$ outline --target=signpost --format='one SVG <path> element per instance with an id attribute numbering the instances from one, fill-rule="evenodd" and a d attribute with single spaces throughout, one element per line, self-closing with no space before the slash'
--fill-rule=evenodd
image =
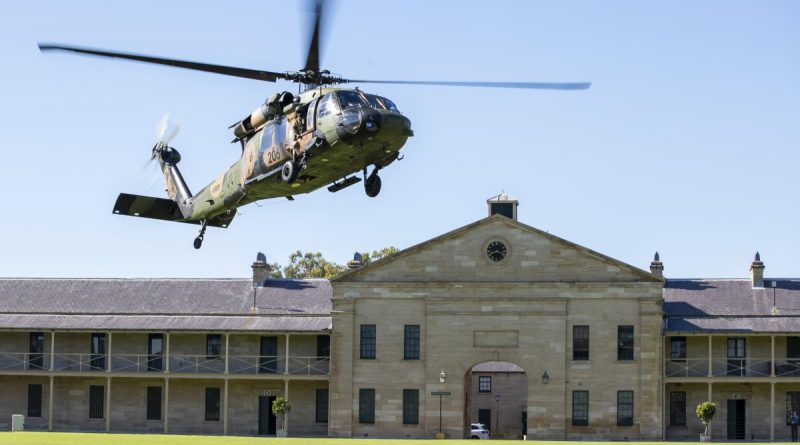
<path id="1" fill-rule="evenodd" d="M 439 433 L 441 436 L 442 432 L 442 397 L 446 395 L 451 395 L 451 392 L 447 391 L 433 391 L 430 395 L 439 396 L 440 401 L 439 406 Z"/>

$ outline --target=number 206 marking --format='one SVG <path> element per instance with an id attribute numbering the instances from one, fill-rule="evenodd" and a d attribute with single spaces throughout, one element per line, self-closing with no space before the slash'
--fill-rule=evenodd
<path id="1" fill-rule="evenodd" d="M 280 147 L 275 146 L 275 147 L 270 148 L 268 152 L 267 153 L 267 163 L 270 165 L 279 161 L 280 161 L 281 157 L 281 152 L 279 148 Z"/>

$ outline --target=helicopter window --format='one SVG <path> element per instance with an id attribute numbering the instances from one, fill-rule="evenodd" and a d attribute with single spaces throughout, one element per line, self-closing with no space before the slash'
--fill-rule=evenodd
<path id="1" fill-rule="evenodd" d="M 314 113 L 316 106 L 317 99 L 315 99 L 307 106 L 306 125 L 306 130 L 308 131 L 313 130 L 314 126 Z"/>
<path id="2" fill-rule="evenodd" d="M 330 114 L 336 113 L 338 111 L 336 101 L 334 100 L 333 95 L 329 94 L 320 99 L 317 109 L 317 114 L 318 120 Z"/>
<path id="3" fill-rule="evenodd" d="M 369 94 L 364 94 L 364 96 L 372 107 L 378 109 L 385 109 L 386 107 L 381 102 L 377 96 Z"/>
<path id="4" fill-rule="evenodd" d="M 367 104 L 360 94 L 354 91 L 344 90 L 336 92 L 342 109 L 345 109 L 351 107 L 362 107 L 367 105 Z"/>
<path id="5" fill-rule="evenodd" d="M 378 98 L 384 105 L 387 110 L 394 111 L 399 111 L 395 104 L 390 100 L 384 97 L 378 97 Z"/>

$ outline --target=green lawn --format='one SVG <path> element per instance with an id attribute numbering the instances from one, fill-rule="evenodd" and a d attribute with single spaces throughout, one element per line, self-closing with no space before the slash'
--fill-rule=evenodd
<path id="1" fill-rule="evenodd" d="M 0 444 L 5 445 L 318 445 L 408 445 L 431 444 L 431 440 L 355 439 L 287 438 L 283 439 L 256 437 L 234 437 L 212 436 L 122 434 L 84 433 L 8 432 L 0 432 Z M 542 442 L 529 441 L 525 443 L 540 445 L 592 445 L 599 444 L 608 445 L 608 442 Z M 628 442 L 629 445 L 647 444 L 652 445 L 686 445 L 686 442 Z M 447 440 L 441 442 L 447 445 L 475 445 L 475 441 L 467 440 Z M 522 441 L 501 441 L 497 440 L 491 442 L 507 444 L 518 443 Z"/>

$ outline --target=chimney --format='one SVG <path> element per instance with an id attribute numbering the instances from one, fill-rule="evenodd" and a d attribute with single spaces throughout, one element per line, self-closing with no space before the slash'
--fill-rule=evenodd
<path id="1" fill-rule="evenodd" d="M 269 273 L 269 267 L 267 263 L 266 256 L 262 253 L 260 251 L 257 255 L 256 261 L 252 263 L 253 283 L 253 288 L 263 287 Z"/>
<path id="2" fill-rule="evenodd" d="M 650 265 L 650 270 L 653 275 L 660 278 L 663 278 L 663 272 L 664 268 L 663 264 L 660 260 L 659 253 L 655 252 L 654 258 Z"/>
<path id="3" fill-rule="evenodd" d="M 361 254 L 357 252 L 355 252 L 352 260 L 347 263 L 348 268 L 352 270 L 357 269 L 361 267 L 363 267 L 363 258 Z"/>
<path id="4" fill-rule="evenodd" d="M 763 262 L 761 261 L 759 252 L 756 252 L 755 255 L 754 260 L 751 264 L 750 268 L 752 280 L 752 288 L 764 288 L 764 272 L 765 266 Z"/>
<path id="5" fill-rule="evenodd" d="M 502 193 L 487 200 L 489 215 L 500 214 L 516 221 L 517 219 L 517 208 L 519 204 L 518 200 L 503 192 Z"/>

